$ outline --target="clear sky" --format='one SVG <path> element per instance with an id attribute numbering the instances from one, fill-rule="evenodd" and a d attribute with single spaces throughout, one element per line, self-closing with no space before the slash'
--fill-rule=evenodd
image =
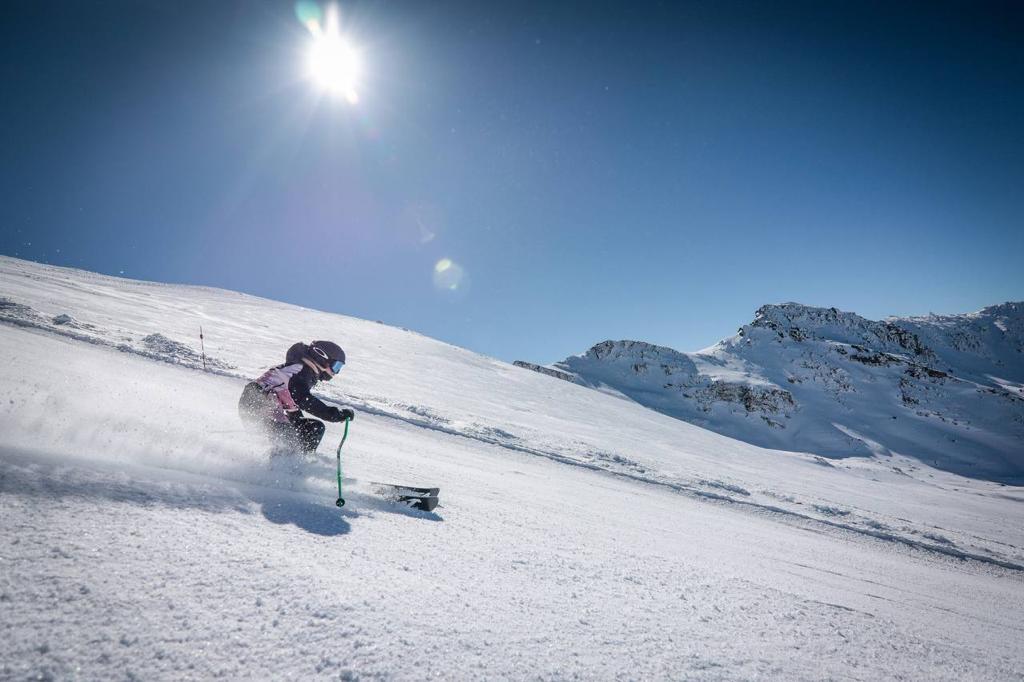
<path id="1" fill-rule="evenodd" d="M 311 38 L 290 1 L 5 3 L 0 13 L 0 253 L 143 279 L 217 286 L 407 327 L 505 360 L 555 361 L 607 338 L 634 338 L 694 351 L 733 333 L 762 303 L 792 300 L 855 311 L 866 316 L 961 312 L 1024 296 L 1024 8 L 1022 3 L 718 2 L 538 2 L 368 1 L 341 3 L 341 27 L 359 48 L 363 65 L 356 104 L 327 96 L 306 77 L 305 55 Z"/>

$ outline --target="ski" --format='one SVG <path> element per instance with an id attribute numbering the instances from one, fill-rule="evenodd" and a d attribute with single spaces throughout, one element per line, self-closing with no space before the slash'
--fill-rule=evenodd
<path id="1" fill-rule="evenodd" d="M 371 482 L 373 492 L 391 501 L 404 504 L 409 507 L 426 511 L 431 511 L 436 508 L 439 502 L 439 488 L 427 488 L 375 482 Z"/>
<path id="2" fill-rule="evenodd" d="M 437 506 L 440 500 L 436 497 L 403 496 L 399 496 L 394 501 L 398 503 L 404 504 L 408 507 L 428 512 L 433 511 Z"/>
<path id="3" fill-rule="evenodd" d="M 393 484 L 377 482 L 371 482 L 370 484 L 378 494 L 385 494 L 389 493 L 420 497 L 435 497 L 439 495 L 439 488 L 416 487 L 397 484 Z"/>

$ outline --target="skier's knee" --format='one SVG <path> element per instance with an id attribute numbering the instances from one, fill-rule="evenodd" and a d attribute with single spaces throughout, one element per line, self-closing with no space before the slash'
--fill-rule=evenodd
<path id="1" fill-rule="evenodd" d="M 325 424 L 317 420 L 310 420 L 304 420 L 300 430 L 301 438 L 305 450 L 310 452 L 315 451 L 322 439 L 325 432 Z"/>

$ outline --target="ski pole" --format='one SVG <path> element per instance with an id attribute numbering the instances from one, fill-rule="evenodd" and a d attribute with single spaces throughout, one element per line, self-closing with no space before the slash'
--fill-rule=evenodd
<path id="1" fill-rule="evenodd" d="M 337 456 L 337 471 L 338 497 L 336 501 L 336 506 L 342 507 L 346 504 L 342 494 L 342 474 L 341 455 L 342 447 L 347 438 L 349 427 L 349 419 L 346 418 L 343 436 L 337 448 L 336 454 Z"/>

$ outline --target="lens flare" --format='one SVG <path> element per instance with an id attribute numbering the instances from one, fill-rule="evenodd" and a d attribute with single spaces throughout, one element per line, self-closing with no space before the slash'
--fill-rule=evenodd
<path id="1" fill-rule="evenodd" d="M 403 238 L 414 243 L 425 244 L 432 242 L 437 238 L 442 229 L 445 218 L 441 208 L 425 200 L 412 203 L 405 207 L 400 215 L 400 227 Z"/>
<path id="2" fill-rule="evenodd" d="M 295 11 L 297 19 L 312 32 L 318 30 L 322 17 L 322 13 L 319 5 L 312 0 L 299 0 L 295 5 Z"/>
<path id="3" fill-rule="evenodd" d="M 434 265 L 433 282 L 438 289 L 452 291 L 458 290 L 464 281 L 465 274 L 463 268 L 449 258 L 442 258 Z"/>

